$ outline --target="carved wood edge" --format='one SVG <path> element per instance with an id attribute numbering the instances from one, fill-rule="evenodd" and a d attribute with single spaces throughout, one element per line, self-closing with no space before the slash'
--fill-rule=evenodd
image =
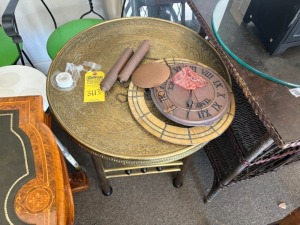
<path id="1" fill-rule="evenodd" d="M 282 139 L 272 123 L 268 118 L 258 103 L 255 98 L 251 93 L 246 83 L 232 63 L 228 56 L 219 44 L 217 40 L 196 6 L 192 0 L 188 0 L 187 2 L 200 24 L 201 28 L 207 36 L 210 44 L 214 47 L 221 57 L 229 71 L 239 86 L 242 90 L 246 98 L 253 108 L 255 113 L 263 123 L 268 131 L 271 138 L 276 142 L 279 147 L 284 148 L 290 147 L 291 145 L 300 144 L 294 143 L 284 143 Z"/>
<path id="2" fill-rule="evenodd" d="M 61 163 L 63 180 L 64 180 L 66 199 L 66 203 L 64 207 L 65 209 L 65 215 L 61 216 L 58 216 L 58 218 L 66 217 L 65 219 L 66 221 L 66 224 L 74 224 L 75 211 L 74 207 L 73 194 L 73 190 L 70 184 L 69 180 L 70 180 L 66 163 L 63 155 L 62 154 L 61 149 L 60 151 L 58 144 L 57 147 L 59 150 L 59 156 Z M 52 125 L 52 114 L 50 113 L 44 113 L 44 122 L 48 127 L 51 131 Z M 58 222 L 58 224 L 62 224 L 65 223 L 65 221 L 63 220 L 62 220 Z"/>
<path id="3" fill-rule="evenodd" d="M 64 157 L 62 154 L 61 149 L 60 151 L 58 144 L 57 146 L 61 163 L 62 168 L 62 172 L 64 184 L 66 188 L 65 187 L 66 200 L 66 204 L 64 205 L 66 216 L 66 221 L 62 220 L 57 224 L 61 224 L 65 223 L 69 225 L 74 224 L 75 210 L 73 200 L 73 193 L 74 193 L 69 181 L 70 180 L 69 176 L 68 171 Z M 44 113 L 44 122 L 49 128 L 50 130 L 52 127 L 52 114 L 50 113 Z"/>
<path id="4" fill-rule="evenodd" d="M 45 123 L 45 117 L 42 105 L 42 96 L 32 96 L 28 97 L 19 97 L 1 98 L 0 105 L 0 110 L 19 110 L 19 128 L 23 130 L 30 140 L 32 150 L 34 159 L 35 169 L 36 176 L 21 187 L 16 193 L 14 203 L 15 212 L 20 219 L 26 223 L 43 225 L 47 224 L 51 225 L 58 224 L 60 225 L 73 224 L 74 212 L 73 200 L 72 195 L 67 195 L 68 188 L 70 189 L 66 184 L 65 176 L 67 176 L 66 171 L 63 171 L 63 167 L 59 149 L 58 148 L 54 136 L 49 128 Z"/>
<path id="5" fill-rule="evenodd" d="M 73 194 L 69 181 L 69 177 L 67 171 L 67 167 L 63 156 L 61 152 L 62 151 L 59 151 L 59 155 L 62 163 L 63 179 L 64 179 L 65 185 L 66 198 L 67 198 L 65 206 L 66 220 L 66 224 L 70 225 L 74 224 L 75 211 L 73 199 Z"/>

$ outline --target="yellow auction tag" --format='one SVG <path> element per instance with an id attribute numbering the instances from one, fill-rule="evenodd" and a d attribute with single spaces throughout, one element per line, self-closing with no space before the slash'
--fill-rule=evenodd
<path id="1" fill-rule="evenodd" d="M 98 102 L 105 101 L 105 92 L 103 92 L 100 88 L 100 83 L 103 79 L 105 75 L 102 71 L 90 71 L 85 74 L 84 91 L 84 102 Z"/>

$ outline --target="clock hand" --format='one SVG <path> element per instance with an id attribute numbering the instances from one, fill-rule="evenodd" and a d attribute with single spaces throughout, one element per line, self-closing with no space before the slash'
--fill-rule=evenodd
<path id="1" fill-rule="evenodd" d="M 189 98 L 187 102 L 187 106 L 189 109 L 187 113 L 187 118 L 189 118 L 189 114 L 193 104 L 192 96 L 193 90 L 190 90 L 189 94 Z"/>
<path id="2" fill-rule="evenodd" d="M 190 107 L 191 107 L 193 103 L 192 98 L 192 90 L 190 90 L 189 93 L 189 98 L 187 102 L 187 106 Z"/>
<path id="3" fill-rule="evenodd" d="M 199 101 L 196 94 L 195 93 L 193 89 L 192 92 L 193 93 L 195 98 L 196 98 L 197 104 Z"/>

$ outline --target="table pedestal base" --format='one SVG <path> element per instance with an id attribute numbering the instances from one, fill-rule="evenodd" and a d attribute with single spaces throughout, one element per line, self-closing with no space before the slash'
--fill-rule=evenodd
<path id="1" fill-rule="evenodd" d="M 189 167 L 191 160 L 192 156 L 187 157 L 182 160 L 163 164 L 159 164 L 142 166 L 126 166 L 126 165 L 118 167 L 109 168 L 105 168 L 104 164 L 104 160 L 97 156 L 90 154 L 99 180 L 99 185 L 104 195 L 108 196 L 112 194 L 112 188 L 109 183 L 108 179 L 112 178 L 121 177 L 125 177 L 141 175 L 153 174 L 171 172 L 177 172 L 176 176 L 174 177 L 173 182 L 174 187 L 178 188 L 183 185 L 183 181 Z"/>

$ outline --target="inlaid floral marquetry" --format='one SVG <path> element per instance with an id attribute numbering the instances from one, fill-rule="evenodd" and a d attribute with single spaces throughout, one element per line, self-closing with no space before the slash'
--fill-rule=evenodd
<path id="1" fill-rule="evenodd" d="M 0 195 L 1 204 L 0 219 L 0 224 L 14 224 L 60 225 L 73 224 L 74 220 L 74 208 L 72 195 L 65 163 L 59 150 L 54 136 L 50 128 L 46 125 L 45 115 L 43 109 L 42 96 L 27 96 L 25 97 L 16 97 L 0 98 L 0 153 L 1 159 L 0 166 L 1 170 Z"/>

